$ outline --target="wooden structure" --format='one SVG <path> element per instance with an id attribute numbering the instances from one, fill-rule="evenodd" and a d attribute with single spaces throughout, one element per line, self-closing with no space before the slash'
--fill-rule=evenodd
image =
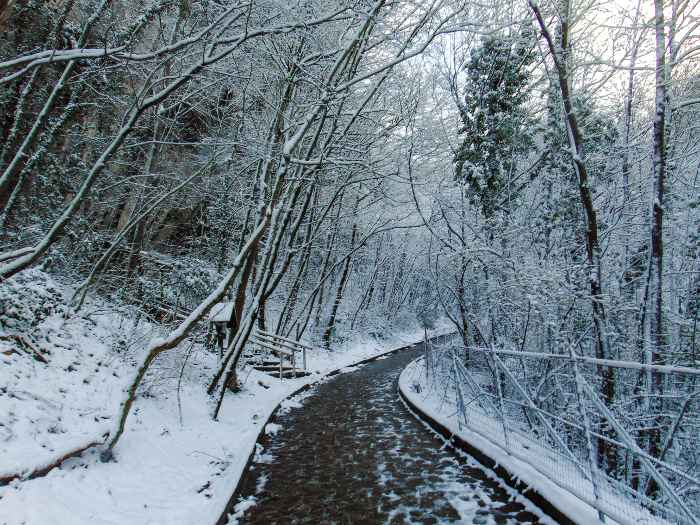
<path id="1" fill-rule="evenodd" d="M 248 361 L 256 369 L 267 373 L 279 379 L 301 377 L 307 375 L 307 351 L 313 348 L 289 338 L 259 330 L 255 330 L 251 335 L 247 347 L 246 356 Z M 219 356 L 223 356 L 224 348 L 229 345 L 236 332 L 238 325 L 233 302 L 223 302 L 215 305 L 209 315 L 209 345 L 218 347 Z"/>
<path id="2" fill-rule="evenodd" d="M 222 356 L 224 348 L 230 343 L 231 339 L 235 333 L 238 325 L 235 313 L 234 302 L 222 302 L 215 305 L 211 310 L 209 316 L 209 331 L 210 335 L 209 340 L 214 342 L 219 349 L 220 356 Z"/>
<path id="3" fill-rule="evenodd" d="M 297 341 L 263 331 L 257 330 L 252 334 L 249 342 L 253 353 L 250 357 L 254 368 L 281 379 L 301 377 L 307 375 L 307 351 L 313 348 Z"/>

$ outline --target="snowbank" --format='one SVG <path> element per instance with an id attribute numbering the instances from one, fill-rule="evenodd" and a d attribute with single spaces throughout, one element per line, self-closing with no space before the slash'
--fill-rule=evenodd
<path id="1" fill-rule="evenodd" d="M 467 428 L 459 422 L 457 413 L 451 405 L 445 403 L 444 398 L 425 386 L 425 378 L 422 360 L 418 359 L 409 364 L 399 377 L 399 388 L 404 399 L 418 411 L 417 416 L 432 420 L 446 429 L 452 436 L 457 436 L 477 451 L 508 471 L 513 479 L 524 483 L 576 524 L 583 525 L 601 524 L 596 510 L 591 506 L 556 484 L 548 477 L 500 446 L 487 435 L 472 428 Z"/>
<path id="2" fill-rule="evenodd" d="M 19 474 L 26 475 L 44 468 L 67 454 L 101 440 L 110 428 L 112 399 L 120 394 L 129 376 L 130 367 L 125 349 L 134 342 L 134 336 L 144 335 L 151 330 L 146 325 L 138 333 L 126 316 L 106 312 L 102 305 L 93 302 L 81 317 L 65 320 L 63 308 L 68 291 L 39 270 L 32 270 L 3 284 L 0 294 L 0 327 L 0 480 Z"/>
<path id="3" fill-rule="evenodd" d="M 312 351 L 307 358 L 311 376 L 281 381 L 250 368 L 241 371 L 242 392 L 227 396 L 218 422 L 210 420 L 210 398 L 204 393 L 207 382 L 216 367 L 216 356 L 196 344 L 164 355 L 136 402 L 124 434 L 114 451 L 118 462 L 102 463 L 93 449 L 34 479 L 16 480 L 0 488 L 0 524 L 60 525 L 141 524 L 185 525 L 215 523 L 223 511 L 247 463 L 261 429 L 279 403 L 302 386 L 318 381 L 327 374 L 422 339 L 422 330 L 378 341 L 360 337 L 337 352 Z M 32 325 L 49 363 L 40 363 L 27 354 L 10 351 L 10 343 L 1 339 L 0 386 L 0 473 L 27 473 L 88 442 L 98 439 L 111 427 L 115 402 L 132 372 L 138 348 L 163 335 L 157 328 L 141 323 L 137 329 L 127 317 L 114 314 L 115 306 L 92 303 L 86 306 L 86 315 L 73 321 L 64 321 L 61 310 L 52 311 Z M 51 282 L 64 298 L 71 290 Z"/>

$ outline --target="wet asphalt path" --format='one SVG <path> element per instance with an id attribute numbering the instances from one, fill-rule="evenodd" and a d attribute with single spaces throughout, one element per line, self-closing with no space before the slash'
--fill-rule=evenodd
<path id="1" fill-rule="evenodd" d="M 397 396 L 397 378 L 405 366 L 422 353 L 422 347 L 418 346 L 338 376 L 318 386 L 300 403 L 304 406 L 290 409 L 275 420 L 282 426 L 276 433 L 266 438 L 263 452 L 242 479 L 238 522 L 248 524 L 336 524 L 471 523 L 483 524 L 539 523 L 537 516 L 513 499 L 503 487 L 486 475 L 476 462 L 460 456 L 414 418 Z"/>

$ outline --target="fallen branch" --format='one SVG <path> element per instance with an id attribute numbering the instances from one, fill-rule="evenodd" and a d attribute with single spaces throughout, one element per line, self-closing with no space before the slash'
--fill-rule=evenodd
<path id="1" fill-rule="evenodd" d="M 7 252 L 0 254 L 0 262 L 14 259 L 18 257 L 26 255 L 33 251 L 33 247 L 25 247 L 23 248 Z"/>
<path id="2" fill-rule="evenodd" d="M 28 340 L 23 336 L 19 334 L 0 334 L 0 340 L 4 340 L 8 341 L 13 340 L 17 342 L 20 346 L 20 347 L 24 349 L 26 353 L 32 356 L 36 360 L 48 364 L 48 361 L 41 351 Z M 13 353 L 11 349 L 9 353 L 3 352 L 7 355 Z"/>
<path id="3" fill-rule="evenodd" d="M 104 440 L 90 442 L 64 454 L 47 464 L 22 473 L 0 474 L 0 486 L 4 486 L 15 480 L 21 480 L 23 481 L 45 476 L 53 469 L 60 466 L 66 460 L 77 457 L 90 448 L 103 444 Z M 103 438 L 107 437 L 106 433 Z"/>

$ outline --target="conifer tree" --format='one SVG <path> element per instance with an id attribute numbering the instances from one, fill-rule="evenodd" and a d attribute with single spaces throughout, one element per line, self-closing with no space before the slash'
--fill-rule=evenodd
<path id="1" fill-rule="evenodd" d="M 479 205 L 485 217 L 490 217 L 494 212 L 501 192 L 514 168 L 517 155 L 526 152 L 533 144 L 526 131 L 530 120 L 525 104 L 528 95 L 529 67 L 533 61 L 532 44 L 533 40 L 530 32 L 524 30 L 512 36 L 490 36 L 482 40 L 480 46 L 473 50 L 465 71 L 467 77 L 463 103 L 460 108 L 462 143 L 455 155 L 456 177 L 468 184 L 473 202 Z"/>

